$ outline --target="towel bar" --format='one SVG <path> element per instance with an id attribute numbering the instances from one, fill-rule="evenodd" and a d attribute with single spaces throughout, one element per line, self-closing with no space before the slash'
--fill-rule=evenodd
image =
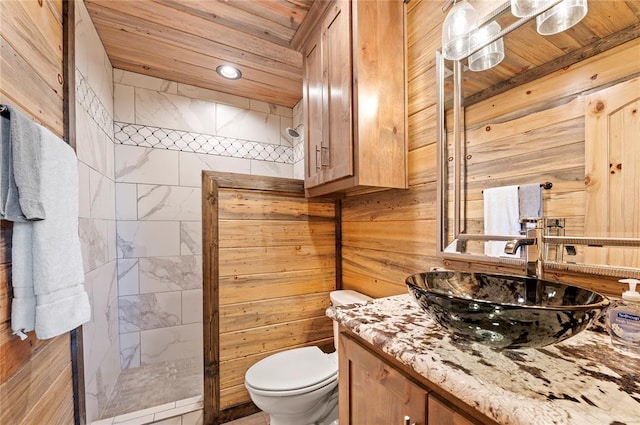
<path id="1" fill-rule="evenodd" d="M 0 105 L 0 115 L 4 115 L 8 112 L 8 108 L 5 105 L 1 104 Z"/>
<path id="2" fill-rule="evenodd" d="M 548 190 L 552 188 L 553 187 L 553 183 L 548 181 L 547 182 L 541 183 L 540 186 L 541 187 L 546 190 Z M 482 194 L 484 191 L 485 190 L 482 190 Z"/>

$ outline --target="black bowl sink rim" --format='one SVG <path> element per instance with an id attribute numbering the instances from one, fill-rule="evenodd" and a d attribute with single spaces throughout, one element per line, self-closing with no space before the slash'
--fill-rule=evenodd
<path id="1" fill-rule="evenodd" d="M 483 305 L 492 306 L 499 305 L 501 308 L 510 309 L 545 310 L 554 311 L 560 311 L 591 310 L 595 308 L 603 309 L 609 306 L 610 302 L 607 297 L 595 291 L 578 286 L 545 279 L 539 279 L 534 276 L 513 275 L 505 274 L 477 272 L 449 271 L 438 271 L 417 273 L 406 278 L 405 282 L 407 286 L 413 287 L 420 291 L 423 291 L 438 297 L 452 299 L 462 302 L 469 303 L 475 303 Z M 534 279 L 539 282 L 543 282 L 566 287 L 573 287 L 583 291 L 590 292 L 601 299 L 599 301 L 588 304 L 562 305 L 554 305 L 550 306 L 542 305 L 532 305 L 502 302 L 472 298 L 464 297 L 453 294 L 446 294 L 429 287 L 425 276 L 435 274 L 455 274 L 482 275 L 500 278 L 521 280 L 530 279 Z M 425 283 L 425 287 L 414 282 L 415 278 L 420 278 Z"/>

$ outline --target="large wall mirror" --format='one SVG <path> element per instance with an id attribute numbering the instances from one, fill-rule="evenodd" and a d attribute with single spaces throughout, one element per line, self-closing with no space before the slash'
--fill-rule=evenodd
<path id="1" fill-rule="evenodd" d="M 550 244 L 545 244 L 545 261 L 551 268 L 598 275 L 640 278 L 640 92 L 640 3 L 630 1 L 589 1 L 587 14 L 575 25 L 550 35 L 539 18 L 567 1 L 532 1 L 537 8 L 524 17 L 514 16 L 510 1 L 496 7 L 496 2 L 473 2 L 479 14 L 478 27 L 469 34 L 470 47 L 460 60 L 457 51 L 447 51 L 447 36 L 443 35 L 443 48 L 436 53 L 438 128 L 439 254 L 445 258 L 519 265 L 524 263 L 524 248 L 509 256 L 501 247 L 497 250 L 489 244 L 526 236 L 526 230 L 535 224 L 518 222 L 515 229 L 487 232 L 489 214 L 496 214 L 499 222 L 504 216 L 503 204 L 513 204 L 513 189 L 537 196 L 534 187 L 538 186 L 542 201 L 540 215 L 550 218 L 544 230 Z M 496 188 L 511 188 L 496 197 Z M 572 0 L 571 5 L 584 4 L 588 1 Z M 513 219 L 514 212 L 507 212 L 508 219 Z M 497 213 L 491 207 L 498 203 Z"/>

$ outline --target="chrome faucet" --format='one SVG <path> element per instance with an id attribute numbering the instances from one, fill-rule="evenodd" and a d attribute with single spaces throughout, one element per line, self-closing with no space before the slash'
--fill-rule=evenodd
<path id="1" fill-rule="evenodd" d="M 535 222 L 536 224 L 535 228 L 527 229 L 526 236 L 522 238 L 515 239 L 507 241 L 504 250 L 505 254 L 514 255 L 521 246 L 526 247 L 524 251 L 524 256 L 526 267 L 526 274 L 529 276 L 534 276 L 540 280 L 543 276 L 544 233 L 545 223 L 545 218 L 538 218 L 536 219 L 523 219 L 522 223 Z"/>

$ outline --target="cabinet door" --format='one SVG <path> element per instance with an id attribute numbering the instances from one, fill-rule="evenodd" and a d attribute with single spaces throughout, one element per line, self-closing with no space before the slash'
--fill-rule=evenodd
<path id="1" fill-rule="evenodd" d="M 304 95 L 304 107 L 306 114 L 306 124 L 305 128 L 306 132 L 305 145 L 305 187 L 310 187 L 317 186 L 320 182 L 320 176 L 319 172 L 321 168 L 320 158 L 321 144 L 323 136 L 323 86 L 322 61 L 320 39 L 321 34 L 319 33 L 312 43 L 308 45 L 305 51 L 304 61 L 305 61 L 304 67 L 305 71 L 303 95 Z"/>
<path id="2" fill-rule="evenodd" d="M 323 129 L 323 136 L 321 146 L 321 179 L 323 183 L 353 175 L 352 105 L 352 74 L 351 57 L 350 6 L 349 2 L 338 1 L 328 15 L 323 28 L 322 40 L 323 72 L 325 83 L 323 95 L 324 114 Z"/>
<path id="3" fill-rule="evenodd" d="M 339 376 L 339 423 L 349 425 L 372 425 L 376 424 L 393 425 L 403 425 L 405 416 L 409 416 L 411 424 L 420 425 L 426 425 L 425 419 L 426 415 L 427 392 L 407 379 L 402 374 L 392 367 L 351 339 L 341 334 L 339 338 L 339 363 L 340 367 Z"/>
<path id="4" fill-rule="evenodd" d="M 427 425 L 475 425 L 478 423 L 456 411 L 455 409 L 431 394 L 428 396 L 428 418 Z"/>

